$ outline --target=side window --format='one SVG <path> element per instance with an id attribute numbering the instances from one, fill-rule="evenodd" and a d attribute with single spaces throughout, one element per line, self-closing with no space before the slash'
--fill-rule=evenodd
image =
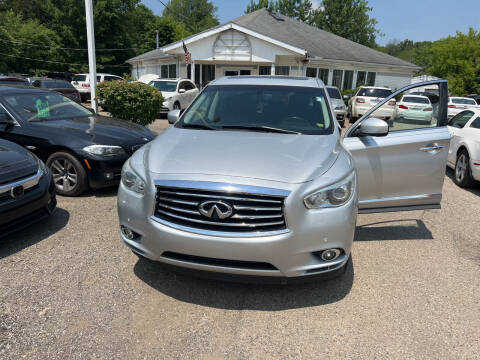
<path id="1" fill-rule="evenodd" d="M 480 117 L 476 118 L 470 125 L 470 127 L 478 129 L 480 129 Z"/>
<path id="2" fill-rule="evenodd" d="M 109 82 L 115 80 L 114 77 L 110 76 L 105 76 L 104 79 L 104 81 Z"/>
<path id="3" fill-rule="evenodd" d="M 180 83 L 178 87 L 178 90 L 187 90 L 187 82 L 183 81 L 181 82 Z"/>
<path id="4" fill-rule="evenodd" d="M 41 87 L 41 81 L 39 80 L 35 80 L 32 84 L 32 86 L 37 87 Z"/>
<path id="5" fill-rule="evenodd" d="M 456 128 L 462 129 L 471 118 L 473 116 L 473 112 L 469 111 L 459 113 L 450 120 L 449 125 Z"/>
<path id="6" fill-rule="evenodd" d="M 440 90 L 438 85 L 436 84 L 426 88 L 417 88 L 401 93 L 378 109 L 373 116 L 379 116 L 387 120 L 389 124 L 389 131 L 396 131 L 418 129 L 431 127 L 435 127 L 439 121 Z"/>
<path id="7" fill-rule="evenodd" d="M 192 90 L 196 88 L 194 84 L 190 82 L 186 82 L 187 91 L 188 90 Z"/>

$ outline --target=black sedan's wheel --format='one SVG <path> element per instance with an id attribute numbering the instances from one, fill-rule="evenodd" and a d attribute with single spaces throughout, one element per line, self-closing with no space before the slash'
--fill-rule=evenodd
<path id="1" fill-rule="evenodd" d="M 57 193 L 66 196 L 77 196 L 84 192 L 87 188 L 87 177 L 85 169 L 77 158 L 68 152 L 56 152 L 49 157 L 46 163 L 52 174 Z"/>
<path id="2" fill-rule="evenodd" d="M 473 186 L 474 180 L 471 173 L 470 162 L 469 156 L 466 150 L 461 150 L 457 157 L 454 174 L 454 182 L 458 185 L 462 187 L 468 187 Z"/>

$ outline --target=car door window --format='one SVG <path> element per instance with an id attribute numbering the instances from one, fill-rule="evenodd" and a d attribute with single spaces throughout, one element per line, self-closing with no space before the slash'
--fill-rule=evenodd
<path id="1" fill-rule="evenodd" d="M 186 88 L 186 84 L 188 84 L 184 81 L 180 82 L 178 89 L 179 91 L 183 89 L 184 90 L 186 91 L 187 90 Z"/>
<path id="2" fill-rule="evenodd" d="M 480 117 L 477 117 L 470 125 L 471 129 L 472 128 L 480 129 Z"/>
<path id="3" fill-rule="evenodd" d="M 467 123 L 471 118 L 473 116 L 473 112 L 469 111 L 459 113 L 450 120 L 449 125 L 456 128 L 462 129 Z"/>

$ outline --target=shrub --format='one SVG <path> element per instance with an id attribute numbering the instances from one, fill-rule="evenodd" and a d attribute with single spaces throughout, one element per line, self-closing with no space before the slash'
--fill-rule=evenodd
<path id="1" fill-rule="evenodd" d="M 97 98 L 104 107 L 115 117 L 143 125 L 151 124 L 157 117 L 164 100 L 160 92 L 153 87 L 139 82 L 114 81 L 112 82 L 105 82 L 98 85 L 97 90 Z"/>

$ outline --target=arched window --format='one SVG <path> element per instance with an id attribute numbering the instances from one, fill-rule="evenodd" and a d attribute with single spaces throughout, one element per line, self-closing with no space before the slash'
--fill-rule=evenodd
<path id="1" fill-rule="evenodd" d="M 219 34 L 214 44 L 213 49 L 213 58 L 217 60 L 227 60 L 250 61 L 252 53 L 250 41 L 246 35 L 238 31 L 231 29 L 223 32 Z"/>

